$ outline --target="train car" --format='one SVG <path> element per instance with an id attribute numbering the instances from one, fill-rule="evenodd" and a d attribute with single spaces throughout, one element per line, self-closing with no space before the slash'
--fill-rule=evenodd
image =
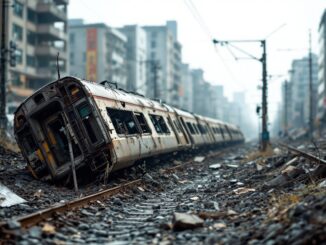
<path id="1" fill-rule="evenodd" d="M 14 126 L 16 140 L 28 164 L 28 168 L 35 178 L 60 180 L 71 174 L 71 166 L 73 161 L 77 170 L 86 167 L 94 173 L 104 171 L 108 172 L 127 167 L 140 160 L 158 155 L 205 146 L 237 143 L 243 141 L 239 137 L 239 130 L 235 127 L 216 120 L 207 118 L 187 112 L 148 98 L 110 86 L 106 83 L 100 84 L 86 81 L 73 77 L 64 77 L 41 88 L 23 102 L 15 111 Z"/>

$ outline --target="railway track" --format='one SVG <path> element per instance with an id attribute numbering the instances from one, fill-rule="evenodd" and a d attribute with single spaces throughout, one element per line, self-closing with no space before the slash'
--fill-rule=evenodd
<path id="1" fill-rule="evenodd" d="M 22 216 L 16 219 L 22 229 L 27 229 L 47 220 L 58 215 L 63 217 L 70 211 L 76 210 L 78 208 L 82 208 L 91 206 L 91 204 L 99 200 L 108 200 L 108 197 L 113 197 L 116 195 L 123 193 L 128 190 L 134 189 L 134 187 L 139 187 L 143 184 L 146 184 L 146 178 L 144 179 L 139 179 L 131 181 L 110 189 L 105 190 L 61 204 L 50 207 L 27 215 Z M 131 225 L 137 226 L 141 227 L 144 222 L 151 216 L 153 211 L 152 207 L 158 207 L 163 216 L 174 211 L 175 209 L 175 198 L 172 194 L 168 197 L 158 193 L 152 195 L 149 199 L 138 202 L 138 204 L 123 211 L 124 217 L 120 220 L 114 220 L 115 230 L 111 230 L 111 234 L 116 234 L 117 237 L 123 235 L 119 229 L 126 230 Z M 194 162 L 193 157 L 191 159 L 171 167 L 163 169 L 163 173 L 172 173 L 175 171 L 181 171 L 186 168 L 191 164 L 196 165 L 204 164 L 201 162 Z M 8 222 L 2 222 L 0 225 L 0 233 L 6 237 L 15 236 L 15 231 L 8 228 Z M 213 158 L 221 156 L 234 147 L 229 147 L 219 151 L 210 153 L 205 156 L 205 159 Z M 154 232 L 155 228 L 151 231 Z"/>
<path id="2" fill-rule="evenodd" d="M 94 201 L 113 196 L 126 190 L 127 188 L 134 187 L 142 183 L 142 179 L 137 179 L 121 185 L 116 187 L 105 190 L 80 198 L 58 205 L 30 214 L 20 217 L 15 221 L 19 222 L 22 228 L 28 228 L 42 221 L 55 215 L 56 214 L 66 212 L 70 210 L 84 206 Z M 7 222 L 2 222 L 0 225 L 0 230 L 2 233 L 9 234 L 11 233 L 10 230 L 6 229 Z"/>
<path id="3" fill-rule="evenodd" d="M 293 152 L 307 159 L 317 163 L 326 165 L 326 161 L 320 158 L 309 153 L 305 152 L 293 147 L 293 146 L 288 145 L 283 143 L 277 143 L 282 147 L 288 149 L 288 150 Z"/>

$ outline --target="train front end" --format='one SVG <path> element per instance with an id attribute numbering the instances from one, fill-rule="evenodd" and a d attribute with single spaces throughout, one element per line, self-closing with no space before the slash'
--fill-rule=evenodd
<path id="1" fill-rule="evenodd" d="M 49 84 L 40 89 L 22 103 L 15 113 L 14 124 L 14 128 L 16 140 L 28 164 L 28 167 L 33 176 L 40 179 L 46 179 L 61 180 L 71 174 L 72 161 L 78 170 L 86 166 L 93 171 L 105 168 L 111 164 L 111 160 L 110 153 L 108 149 L 109 137 L 106 130 L 94 101 L 80 80 L 72 77 L 65 77 Z"/>

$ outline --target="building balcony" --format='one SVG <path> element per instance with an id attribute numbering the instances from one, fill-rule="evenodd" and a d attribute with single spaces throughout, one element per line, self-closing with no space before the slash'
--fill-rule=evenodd
<path id="1" fill-rule="evenodd" d="M 43 56 L 51 58 L 56 57 L 57 57 L 58 52 L 60 55 L 60 59 L 64 59 L 68 58 L 66 57 L 67 55 L 65 50 L 53 46 L 47 45 L 38 45 L 40 46 L 36 46 L 36 48 L 35 52 L 37 56 Z"/>
<path id="2" fill-rule="evenodd" d="M 57 7 L 54 3 L 45 1 L 43 2 L 39 2 L 37 5 L 37 11 L 39 15 L 39 19 L 38 19 L 40 23 L 46 23 L 61 22 L 65 22 L 67 19 L 67 13 Z"/>
<path id="3" fill-rule="evenodd" d="M 66 38 L 66 33 L 61 30 L 57 28 L 52 25 L 42 24 L 41 24 L 37 26 L 37 32 L 41 39 L 43 40 L 50 41 L 65 40 Z"/>

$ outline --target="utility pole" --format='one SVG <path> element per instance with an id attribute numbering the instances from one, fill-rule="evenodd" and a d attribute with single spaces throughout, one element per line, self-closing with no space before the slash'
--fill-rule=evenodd
<path id="1" fill-rule="evenodd" d="M 314 129 L 313 120 L 313 87 L 312 68 L 312 60 L 311 41 L 311 30 L 309 30 L 309 138 L 312 139 L 313 139 L 313 133 Z"/>
<path id="2" fill-rule="evenodd" d="M 262 40 L 224 40 L 224 41 L 213 39 L 213 43 L 215 44 L 228 45 L 236 49 L 244 54 L 250 58 L 258 61 L 261 62 L 262 66 L 262 118 L 262 122 L 261 145 L 261 151 L 265 151 L 269 143 L 268 119 L 268 107 L 267 98 L 268 92 L 267 75 L 268 77 L 267 70 L 267 60 L 266 43 L 266 39 Z M 262 48 L 262 54 L 261 58 L 258 58 L 243 50 L 238 47 L 233 45 L 232 43 L 252 43 L 255 42 L 260 43 L 260 44 Z"/>
<path id="3" fill-rule="evenodd" d="M 269 142 L 269 138 L 268 125 L 267 126 L 268 120 L 268 112 L 267 95 L 268 91 L 267 78 L 267 61 L 266 44 L 266 40 L 261 40 L 261 44 L 263 49 L 263 52 L 261 60 L 262 64 L 262 80 L 263 84 L 262 89 L 262 150 L 265 151 Z"/>
<path id="4" fill-rule="evenodd" d="M 284 101 L 285 99 L 284 104 L 284 136 L 287 137 L 288 135 L 288 82 L 286 79 L 284 82 Z"/>
<path id="5" fill-rule="evenodd" d="M 6 92 L 7 70 L 7 62 L 6 58 L 7 50 L 7 21 L 6 0 L 2 0 L 2 4 L 1 21 L 2 25 L 1 26 L 1 47 L 0 52 L 1 50 L 0 71 L 0 124 L 0 135 L 5 134 L 5 132 L 7 128 L 6 105 Z"/>

